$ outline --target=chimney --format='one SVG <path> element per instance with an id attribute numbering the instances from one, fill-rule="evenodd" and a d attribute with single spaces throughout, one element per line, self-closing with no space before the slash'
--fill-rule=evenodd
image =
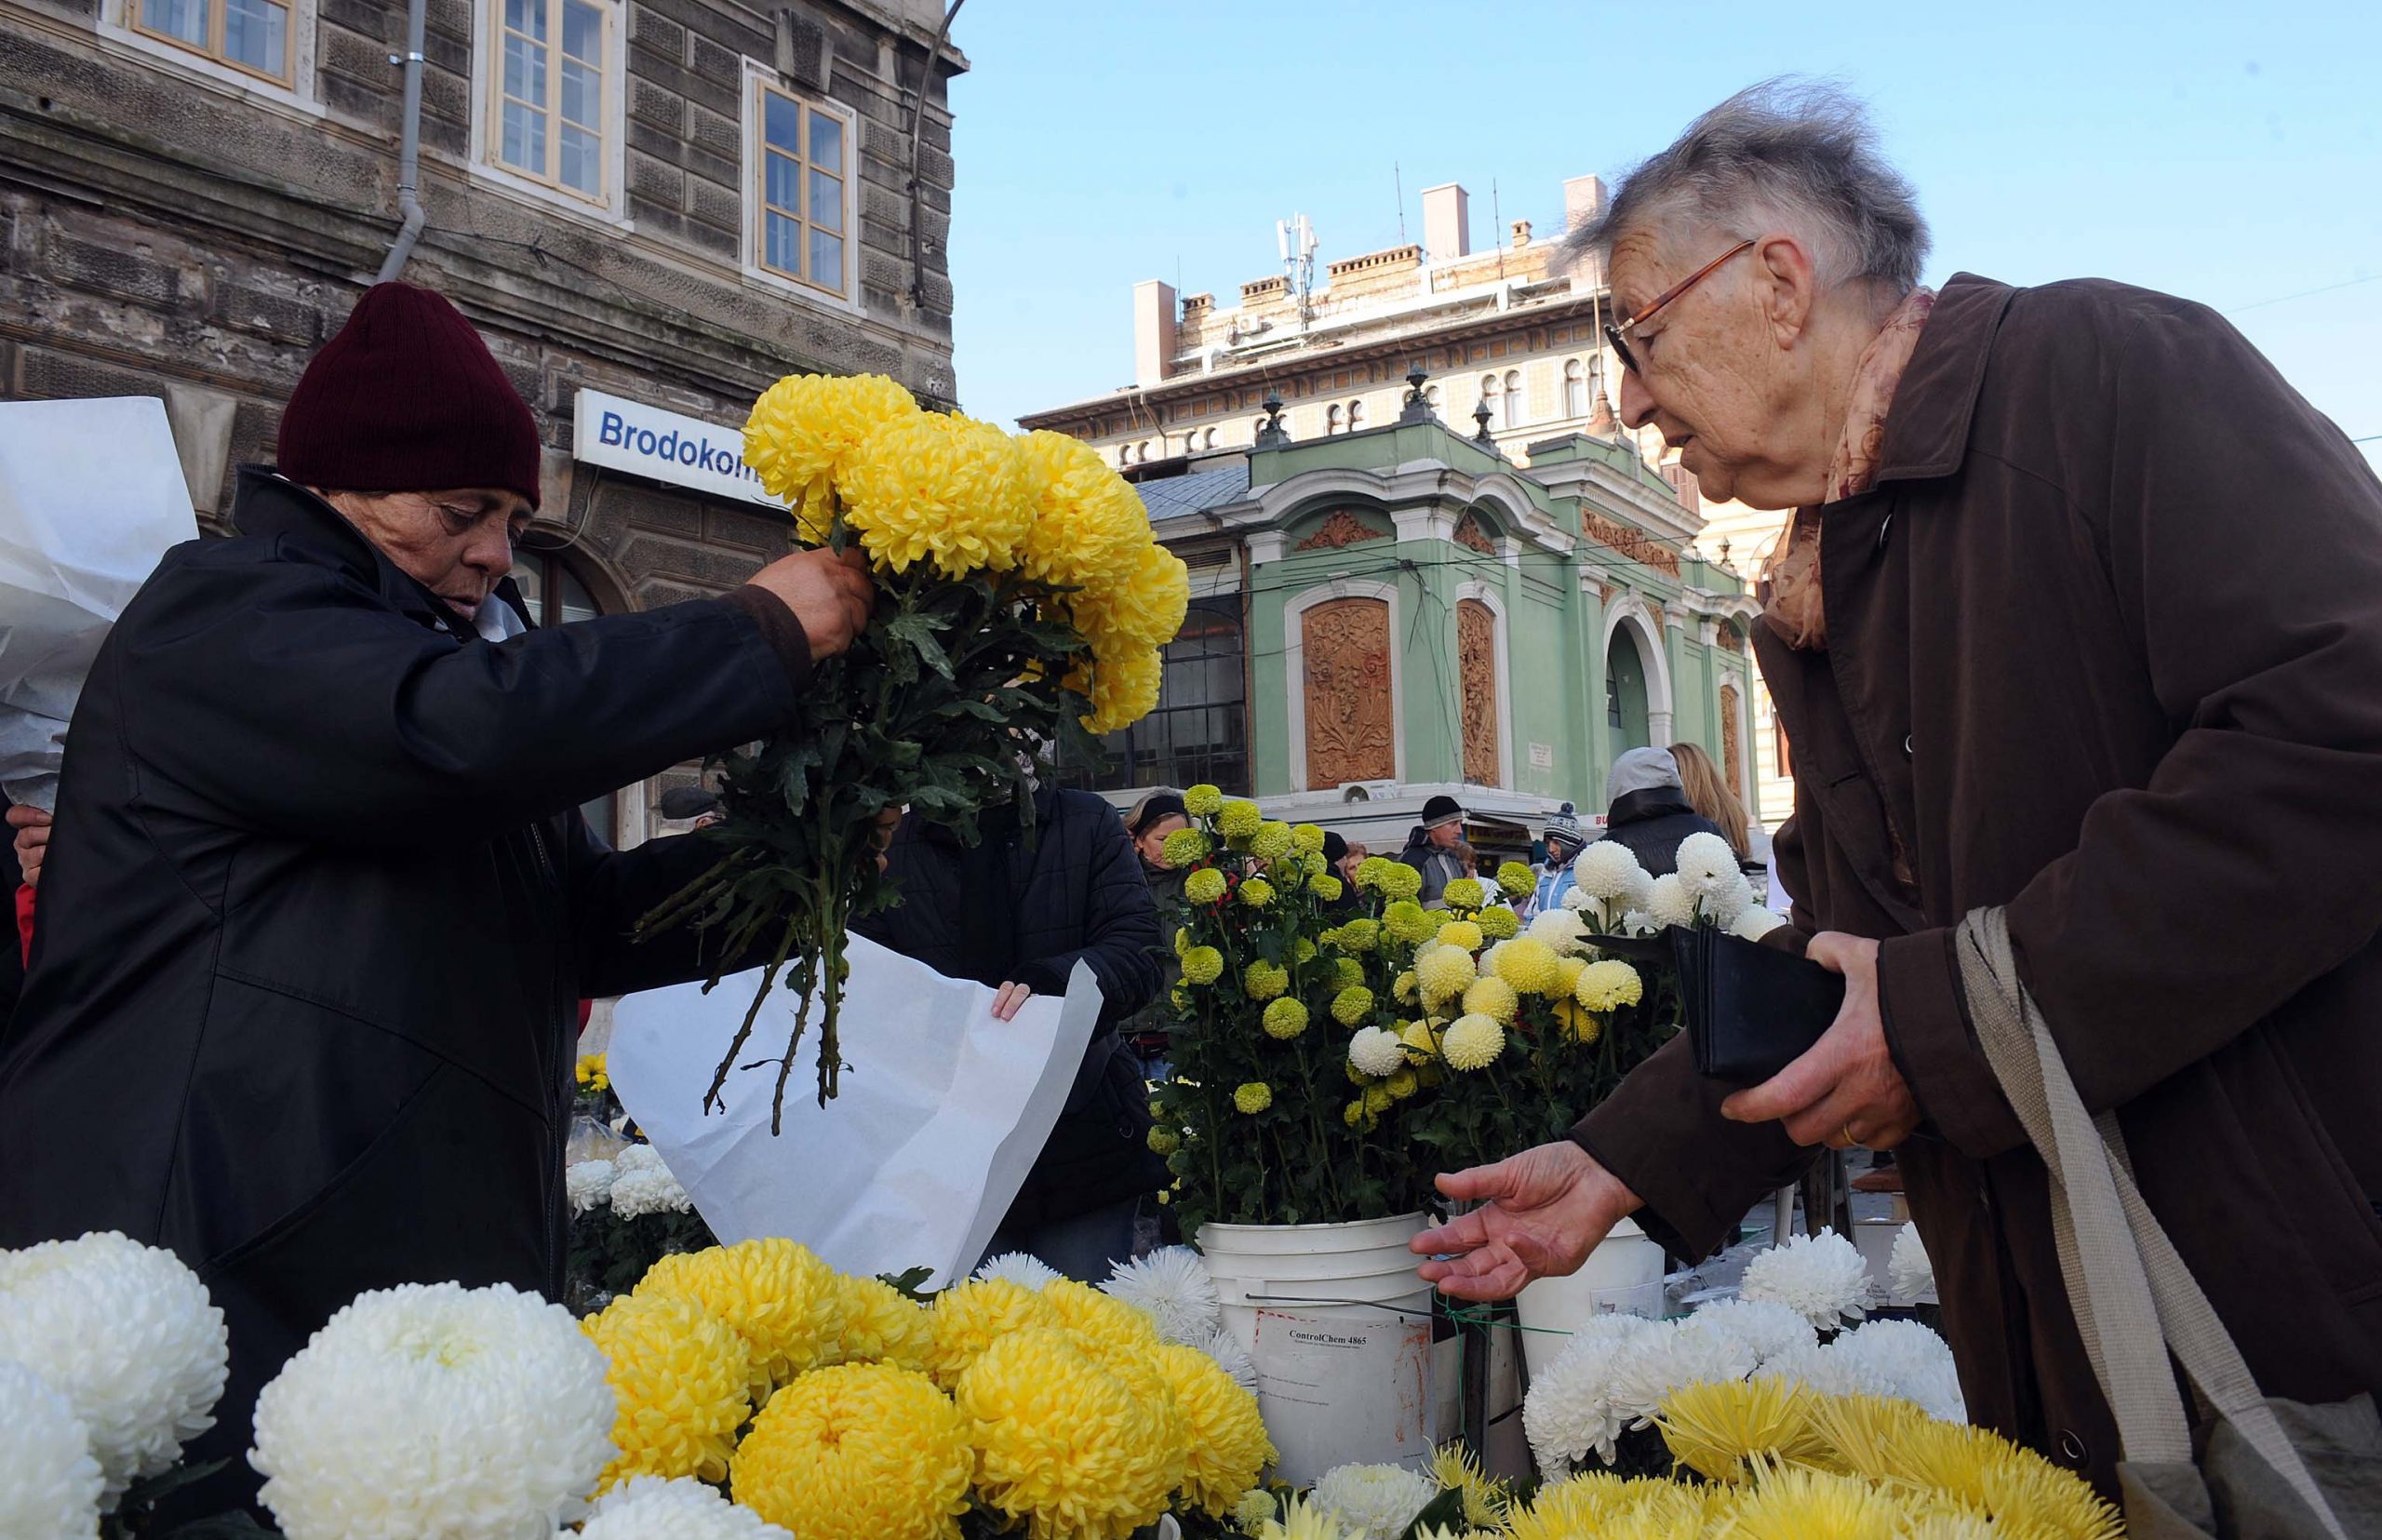
<path id="1" fill-rule="evenodd" d="M 1155 279 L 1136 284 L 1133 298 L 1134 346 L 1134 381 L 1137 386 L 1149 387 L 1164 382 L 1177 349 L 1177 297 L 1173 287 Z"/>
<path id="2" fill-rule="evenodd" d="M 1461 184 L 1450 183 L 1424 190 L 1422 197 L 1425 258 L 1431 264 L 1449 261 L 1470 254 L 1468 195 Z"/>
<path id="3" fill-rule="evenodd" d="M 1605 200 L 1605 189 L 1599 178 L 1592 175 L 1566 180 L 1564 184 L 1565 228 L 1568 233 L 1599 211 Z"/>
<path id="4" fill-rule="evenodd" d="M 1532 232 L 1532 221 L 1526 219 L 1519 219 L 1511 221 L 1511 235 L 1513 247 L 1517 248 L 1527 247 L 1531 243 Z"/>

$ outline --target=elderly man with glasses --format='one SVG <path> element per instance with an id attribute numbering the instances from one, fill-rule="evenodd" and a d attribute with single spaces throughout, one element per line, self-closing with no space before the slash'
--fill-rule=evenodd
<path id="1" fill-rule="evenodd" d="M 1733 97 L 1635 172 L 1568 243 L 1574 260 L 1602 262 L 1615 299 L 1624 420 L 1657 427 L 1711 498 L 1798 511 L 1766 577 L 1756 651 L 1795 754 L 1796 814 L 1775 843 L 1796 923 L 1778 933 L 1846 978 L 1845 1006 L 1820 1042 L 1765 1084 L 1742 1089 L 1697 1078 L 1683 1039 L 1662 1050 L 1563 1142 L 1441 1180 L 1451 1197 L 1492 1200 L 1417 1241 L 1426 1277 L 1459 1297 L 1502 1297 L 1535 1276 L 1567 1272 L 1626 1213 L 1679 1254 L 1711 1253 L 1760 1196 L 1795 1178 L 1821 1145 L 1897 1147 L 1972 1415 L 2113 1489 L 2120 1442 L 2072 1314 L 2053 1231 L 2049 1178 L 1976 1038 L 1983 1010 L 1960 948 L 1964 916 L 2001 908 L 2022 977 L 2089 1109 L 2115 1114 L 2144 1195 L 2268 1395 L 2327 1403 L 2382 1386 L 2382 487 L 2354 447 L 2214 311 L 2101 279 L 2021 288 L 1960 273 L 1934 293 L 1918 284 L 1927 236 L 1908 185 L 1880 160 L 1859 108 L 1822 90 L 1770 86 Z"/>

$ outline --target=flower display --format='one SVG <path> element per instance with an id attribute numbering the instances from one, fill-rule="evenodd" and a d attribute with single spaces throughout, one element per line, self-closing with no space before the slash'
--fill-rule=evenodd
<path id="1" fill-rule="evenodd" d="M 68 1399 L 23 1364 L 0 1360 L 0 1534 L 36 1540 L 95 1540 L 105 1479 L 91 1453 L 88 1432 Z"/>
<path id="2" fill-rule="evenodd" d="M 782 379 L 758 398 L 746 424 L 744 459 L 768 487 L 796 508 L 805 537 L 814 544 L 825 544 L 831 526 L 830 502 L 837 476 L 877 429 L 917 414 L 917 401 L 905 388 L 885 376 L 866 375 L 845 378 L 802 375 Z"/>
<path id="3" fill-rule="evenodd" d="M 968 1426 L 958 1407 L 924 1374 L 884 1364 L 845 1364 L 804 1373 L 774 1395 L 736 1449 L 729 1475 L 734 1499 L 804 1540 L 957 1540 L 974 1466 Z"/>
<path id="4" fill-rule="evenodd" d="M 1264 1520 L 1254 1532 L 1257 1540 L 1358 1540 L 1356 1533 L 1344 1525 L 1335 1515 L 1303 1497 L 1294 1495 L 1281 1506 L 1276 1517 Z"/>
<path id="5" fill-rule="evenodd" d="M 575 1215 L 582 1215 L 606 1203 L 616 1171 L 614 1163 L 607 1158 L 574 1162 L 565 1169 L 567 1199 Z"/>
<path id="6" fill-rule="evenodd" d="M 1308 887 L 1314 894 L 1328 903 L 1337 902 L 1343 896 L 1345 889 L 1342 880 L 1336 877 L 1326 873 L 1313 876 L 1308 880 Z"/>
<path id="7" fill-rule="evenodd" d="M 1460 1018 L 1448 1029 L 1441 1041 L 1441 1051 L 1450 1067 L 1461 1071 L 1472 1071 L 1486 1068 L 1504 1052 L 1506 1036 L 1499 1023 L 1491 1017 L 1479 1014 L 1468 1014 Z"/>
<path id="8" fill-rule="evenodd" d="M 1272 903 L 1275 895 L 1275 891 L 1271 882 L 1262 877 L 1252 877 L 1244 880 L 1239 889 L 1239 897 L 1243 903 L 1252 907 L 1261 908 Z"/>
<path id="9" fill-rule="evenodd" d="M 1735 853 L 1725 838 L 1709 831 L 1689 835 L 1677 848 L 1674 866 L 1683 887 L 1696 898 L 1710 898 L 1723 887 L 1728 877 L 1741 874 Z"/>
<path id="10" fill-rule="evenodd" d="M 738 1332 L 747 1346 L 756 1405 L 766 1400 L 769 1390 L 811 1367 L 840 1332 L 839 1300 L 832 1271 L 807 1249 L 783 1238 L 768 1238 L 661 1258 L 636 1287 L 636 1295 L 689 1298 Z"/>
<path id="11" fill-rule="evenodd" d="M 794 1540 L 787 1531 L 767 1521 L 746 1506 L 730 1503 L 711 1487 L 694 1480 L 637 1477 L 614 1488 L 598 1500 L 580 1532 L 580 1540 Z"/>
<path id="12" fill-rule="evenodd" d="M 1253 1362 L 1237 1336 L 1228 1329 L 1221 1326 L 1190 1346 L 1197 1347 L 1217 1364 L 1238 1386 L 1253 1395 L 1258 1383 Z"/>
<path id="13" fill-rule="evenodd" d="M 1292 848 L 1292 835 L 1289 824 L 1266 820 L 1250 838 L 1249 852 L 1263 861 L 1276 861 L 1290 853 Z"/>
<path id="14" fill-rule="evenodd" d="M 1533 1374 L 1524 1403 L 1525 1431 L 1538 1466 L 1551 1480 L 1565 1476 L 1592 1453 L 1611 1461 L 1626 1422 L 1613 1408 L 1613 1364 L 1625 1346 L 1639 1334 L 1661 1330 L 1653 1323 L 1631 1315 L 1599 1315 L 1582 1323 L 1553 1364 L 1545 1373 Z"/>
<path id="15" fill-rule="evenodd" d="M 1740 1297 L 1706 1302 L 1694 1313 L 1693 1318 L 1702 1327 L 1733 1332 L 1748 1344 L 1758 1362 L 1764 1363 L 1787 1356 L 1813 1351 L 1818 1346 L 1816 1330 L 1800 1312 L 1775 1301 Z"/>
<path id="16" fill-rule="evenodd" d="M 503 1285 L 470 1290 L 452 1283 L 368 1291 L 335 1314 L 263 1389 L 257 1403 L 250 1464 L 266 1478 L 261 1498 L 290 1540 L 410 1540 L 416 1536 L 496 1537 L 550 1533 L 594 1487 L 611 1457 L 615 1405 L 603 1354 L 565 1309 Z"/>
<path id="17" fill-rule="evenodd" d="M 982 1499 L 998 1511 L 1026 1521 L 1030 1540 L 1081 1536 L 1089 1540 L 1120 1540 L 1157 1519 L 1185 1475 L 1187 1451 L 1168 1440 L 1159 1413 L 1126 1383 L 1087 1355 L 1068 1332 L 1030 1328 L 1005 1335 L 991 1345 L 962 1375 L 954 1395 L 976 1453 L 975 1483 Z"/>
<path id="18" fill-rule="evenodd" d="M 1492 905 L 1479 911 L 1473 921 L 1479 928 L 1483 937 L 1491 941 L 1501 941 L 1510 939 L 1519 934 L 1521 929 L 1519 917 L 1513 909 L 1500 905 Z"/>
<path id="19" fill-rule="evenodd" d="M 1390 902 L 1383 911 L 1382 926 L 1394 941 L 1412 946 L 1436 936 L 1439 922 L 1430 913 L 1411 898 Z"/>
<path id="20" fill-rule="evenodd" d="M 1444 946 L 1459 949 L 1468 953 L 1478 952 L 1486 942 L 1486 934 L 1475 920 L 1448 920 L 1439 927 L 1438 939 Z"/>
<path id="21" fill-rule="evenodd" d="M 222 1316 L 194 1272 L 169 1251 L 138 1243 L 116 1232 L 100 1232 L 0 1253 L 0 1360 L 16 1360 L 63 1398 L 85 1429 L 103 1481 L 102 1507 L 111 1513 L 129 1483 L 172 1467 L 184 1443 L 209 1428 L 228 1373 L 228 1338 Z"/>
<path id="22" fill-rule="evenodd" d="M 1280 965 L 1262 960 L 1249 964 L 1243 974 L 1244 990 L 1251 999 L 1271 1000 L 1282 995 L 1287 989 L 1290 978 L 1288 971 Z"/>
<path id="23" fill-rule="evenodd" d="M 1278 1501 L 1269 1493 L 1262 1489 L 1253 1489 L 1236 1505 L 1233 1515 L 1234 1521 L 1246 1533 L 1256 1534 L 1260 1526 L 1274 1522 L 1281 1517 Z"/>
<path id="24" fill-rule="evenodd" d="M 1849 1362 L 1887 1394 L 1916 1405 L 1932 1417 L 1947 1422 L 1965 1423 L 1966 1409 L 1951 1351 L 1941 1335 L 1910 1320 L 1871 1320 L 1845 1332 L 1827 1346 L 1829 1355 Z"/>
<path id="25" fill-rule="evenodd" d="M 1217 825 L 1220 833 L 1229 839 L 1247 840 L 1254 837 L 1265 822 L 1256 803 L 1243 799 L 1229 799 L 1223 804 L 1217 815 Z"/>
<path id="26" fill-rule="evenodd" d="M 1696 917 L 1696 900 L 1675 873 L 1655 878 L 1648 894 L 1645 911 L 1656 926 L 1693 926 Z"/>
<path id="27" fill-rule="evenodd" d="M 616 1172 L 608 1195 L 612 1209 L 621 1218 L 633 1218 L 650 1213 L 687 1212 L 692 1209 L 690 1198 L 675 1175 L 657 1159 L 649 1165 L 623 1167 L 615 1162 Z M 625 1156 L 650 1145 L 636 1145 L 622 1152 Z"/>
<path id="28" fill-rule="evenodd" d="M 1519 937 L 1506 942 L 1496 950 L 1495 974 L 1519 994 L 1553 995 L 1559 973 L 1559 959 L 1553 948 L 1533 937 Z"/>
<path id="29" fill-rule="evenodd" d="M 1572 956 L 1580 949 L 1587 933 L 1586 927 L 1577 912 L 1563 908 L 1553 908 L 1533 916 L 1527 929 L 1528 934 L 1561 956 Z"/>
<path id="30" fill-rule="evenodd" d="M 1506 861 L 1498 867 L 1496 877 L 1497 885 L 1510 897 L 1518 900 L 1529 897 L 1535 891 L 1538 875 L 1528 865 L 1517 861 Z"/>
<path id="31" fill-rule="evenodd" d="M 1235 1089 L 1232 1099 L 1236 1108 L 1244 1115 L 1255 1115 L 1265 1111 L 1272 1105 L 1273 1096 L 1271 1087 L 1264 1082 L 1247 1082 Z"/>
<path id="32" fill-rule="evenodd" d="M 1574 988 L 1575 998 L 1583 1009 L 1601 1015 L 1639 1002 L 1643 998 L 1643 982 L 1636 969 L 1626 962 L 1610 958 L 1590 963 L 1580 973 Z"/>
<path id="33" fill-rule="evenodd" d="M 1333 998 L 1331 1012 L 1334 1020 L 1344 1026 L 1355 1027 L 1367 1021 L 1373 1011 L 1375 1001 L 1372 992 L 1358 983 L 1343 986 Z"/>
<path id="34" fill-rule="evenodd" d="M 1865 1261 L 1851 1241 L 1831 1230 L 1815 1236 L 1797 1235 L 1760 1254 L 1748 1265 L 1740 1286 L 1741 1297 L 1749 1300 L 1772 1300 L 1796 1311 L 1821 1330 L 1832 1329 L 1848 1320 L 1861 1320 L 1871 1300 L 1871 1287 Z"/>
<path id="35" fill-rule="evenodd" d="M 1103 1291 L 1149 1316 L 1162 1339 L 1171 1344 L 1194 1346 L 1207 1340 L 1221 1325 L 1219 1300 L 1212 1279 L 1197 1252 L 1185 1246 L 1158 1247 L 1144 1257 L 1116 1265 Z"/>
<path id="36" fill-rule="evenodd" d="M 1460 998 L 1477 979 L 1476 962 L 1468 951 L 1452 944 L 1443 946 L 1417 958 L 1413 972 L 1426 1001 L 1441 1001 Z"/>
<path id="37" fill-rule="evenodd" d="M 695 1477 L 716 1482 L 725 1479 L 735 1435 L 750 1409 L 748 1352 L 742 1338 L 699 1306 L 679 1297 L 634 1295 L 617 1299 L 583 1325 L 608 1363 L 607 1379 L 618 1406 L 611 1437 L 619 1453 L 601 1474 L 605 1489 L 635 1476 Z"/>
<path id="38" fill-rule="evenodd" d="M 1169 834 L 1162 842 L 1161 857 L 1167 866 L 1179 869 L 1192 866 L 1208 857 L 1213 848 L 1209 837 L 1198 828 L 1186 827 Z"/>
<path id="39" fill-rule="evenodd" d="M 1351 1464 L 1329 1469 L 1317 1480 L 1310 1500 L 1315 1507 L 1333 1517 L 1353 1534 L 1367 1540 L 1398 1540 L 1439 1493 L 1439 1483 L 1429 1475 L 1395 1464 Z"/>
<path id="40" fill-rule="evenodd" d="M 1211 818 L 1218 814 L 1224 806 L 1224 798 L 1220 789 L 1212 784 L 1203 783 L 1190 787 L 1184 792 L 1184 801 L 1187 813 L 1194 819 Z"/>
<path id="41" fill-rule="evenodd" d="M 1646 875 L 1634 851 L 1617 839 L 1604 838 L 1590 842 L 1574 861 L 1572 868 L 1576 889 L 1592 901 L 1608 902 L 1628 896 Z"/>

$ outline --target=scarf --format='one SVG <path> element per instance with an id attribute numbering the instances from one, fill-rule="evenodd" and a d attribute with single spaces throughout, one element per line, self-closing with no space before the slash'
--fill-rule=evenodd
<path id="1" fill-rule="evenodd" d="M 1868 490 L 1881 455 L 1887 414 L 1935 301 L 1934 291 L 1919 287 L 1895 310 L 1856 362 L 1844 423 L 1827 470 L 1822 505 Z M 1792 648 L 1825 650 L 1827 637 L 1820 563 L 1820 506 L 1797 509 L 1783 543 L 1767 565 L 1758 585 L 1765 623 Z"/>

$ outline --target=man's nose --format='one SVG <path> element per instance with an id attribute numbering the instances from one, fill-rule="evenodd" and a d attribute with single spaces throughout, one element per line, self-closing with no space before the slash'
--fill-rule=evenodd
<path id="1" fill-rule="evenodd" d="M 1623 422 L 1633 429 L 1642 428 L 1651 419 L 1656 404 L 1642 383 L 1635 369 L 1623 369 L 1621 377 L 1619 416 Z"/>

